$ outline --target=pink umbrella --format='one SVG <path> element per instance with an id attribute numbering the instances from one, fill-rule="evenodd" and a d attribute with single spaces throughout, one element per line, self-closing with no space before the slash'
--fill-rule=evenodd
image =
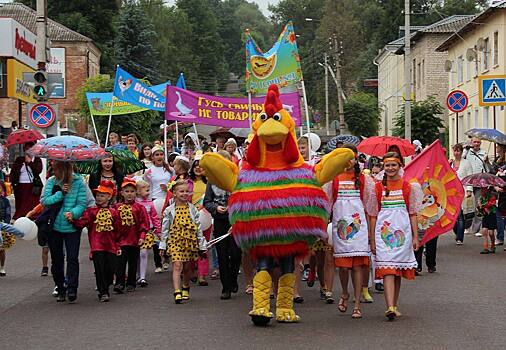
<path id="1" fill-rule="evenodd" d="M 497 187 L 506 187 L 506 182 L 500 178 L 494 175 L 487 173 L 479 173 L 471 175 L 466 177 L 461 181 L 463 186 L 469 186 L 482 188 L 499 186 Z"/>

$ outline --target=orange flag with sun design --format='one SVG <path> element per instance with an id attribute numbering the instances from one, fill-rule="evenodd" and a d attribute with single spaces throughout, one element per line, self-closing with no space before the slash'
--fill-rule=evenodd
<path id="1" fill-rule="evenodd" d="M 421 244 L 423 245 L 428 241 L 437 236 L 452 230 L 457 220 L 461 207 L 464 196 L 464 189 L 459 179 L 446 158 L 445 152 L 439 140 L 434 142 L 404 168 L 404 179 L 411 183 L 418 182 L 422 188 L 424 194 L 422 209 L 418 214 L 418 227 L 419 231 L 425 231 Z"/>

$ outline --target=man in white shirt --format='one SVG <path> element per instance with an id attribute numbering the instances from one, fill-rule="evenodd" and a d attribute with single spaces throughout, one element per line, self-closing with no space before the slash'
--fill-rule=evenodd
<path id="1" fill-rule="evenodd" d="M 486 172 L 485 166 L 485 162 L 488 162 L 487 157 L 486 151 L 481 149 L 481 140 L 474 136 L 471 140 L 471 148 L 466 151 L 463 157 L 470 163 L 472 170 L 472 174 Z M 471 226 L 469 229 L 471 233 L 473 233 L 478 237 L 482 236 L 480 232 L 482 222 L 482 218 L 477 215 L 476 213 Z M 475 203 L 477 207 L 480 199 L 480 188 L 474 188 Z"/>
<path id="2" fill-rule="evenodd" d="M 479 138 L 473 137 L 471 141 L 472 148 L 469 149 L 465 152 L 463 157 L 469 161 L 471 165 L 472 169 L 472 174 L 481 173 L 486 171 L 485 166 L 485 162 L 487 162 L 487 152 L 481 148 L 481 141 Z"/>

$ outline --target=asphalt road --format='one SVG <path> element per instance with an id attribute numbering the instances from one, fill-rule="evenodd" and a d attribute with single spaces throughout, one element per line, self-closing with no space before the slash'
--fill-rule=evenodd
<path id="1" fill-rule="evenodd" d="M 340 314 L 335 305 L 328 305 L 319 300 L 318 289 L 304 287 L 305 303 L 296 307 L 303 321 L 297 324 L 278 324 L 274 322 L 267 328 L 254 328 L 247 315 L 251 301 L 249 296 L 241 292 L 228 301 L 219 301 L 220 281 L 212 281 L 209 287 L 192 286 L 191 295 L 192 299 L 188 304 L 174 305 L 169 273 L 153 275 L 152 268 L 148 277 L 149 286 L 126 295 L 114 295 L 109 303 L 99 303 L 96 298 L 92 265 L 87 259 L 87 242 L 83 235 L 79 297 L 77 304 L 58 304 L 50 294 L 53 287 L 52 277 L 40 277 L 40 251 L 35 242 L 20 241 L 8 252 L 6 268 L 8 276 L 0 278 L 0 349 L 106 349 L 110 348 L 137 349 L 311 349 L 325 348 L 334 349 L 495 349 L 504 348 L 506 327 L 504 267 L 506 263 L 506 253 L 501 249 L 496 255 L 480 256 L 481 239 L 468 236 L 464 246 L 456 247 L 451 235 L 447 235 L 440 240 L 438 255 L 438 271 L 430 275 L 426 273 L 413 282 L 403 282 L 399 307 L 404 316 L 392 322 L 387 322 L 383 315 L 385 305 L 381 294 L 374 294 L 375 303 L 363 305 L 363 320 L 352 320 L 350 314 Z"/>

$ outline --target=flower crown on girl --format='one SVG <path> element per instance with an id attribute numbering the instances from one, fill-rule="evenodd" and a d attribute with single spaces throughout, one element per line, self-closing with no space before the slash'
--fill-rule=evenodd
<path id="1" fill-rule="evenodd" d="M 169 183 L 167 187 L 170 192 L 173 193 L 174 193 L 177 187 L 183 185 L 185 185 L 189 182 L 185 179 L 176 179 Z"/>

